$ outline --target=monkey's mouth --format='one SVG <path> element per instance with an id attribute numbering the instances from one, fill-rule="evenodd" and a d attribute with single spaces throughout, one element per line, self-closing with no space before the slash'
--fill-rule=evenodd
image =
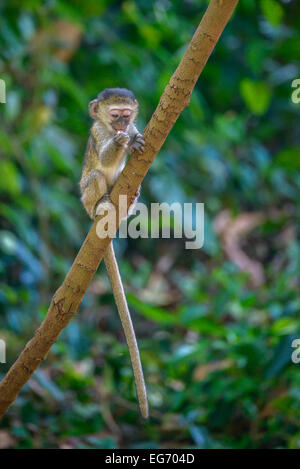
<path id="1" fill-rule="evenodd" d="M 128 126 L 127 125 L 123 123 L 123 125 L 119 122 L 117 123 L 112 123 L 111 126 L 114 131 L 116 134 L 120 132 L 126 132 Z"/>
<path id="2" fill-rule="evenodd" d="M 114 130 L 116 134 L 120 132 L 126 132 L 126 128 L 122 128 L 116 129 L 114 127 Z"/>

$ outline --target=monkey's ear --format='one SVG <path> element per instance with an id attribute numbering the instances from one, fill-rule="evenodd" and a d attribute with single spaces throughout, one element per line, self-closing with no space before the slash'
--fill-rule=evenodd
<path id="1" fill-rule="evenodd" d="M 89 113 L 90 115 L 93 119 L 97 119 L 98 108 L 98 104 L 99 104 L 97 99 L 93 99 L 89 104 Z"/>

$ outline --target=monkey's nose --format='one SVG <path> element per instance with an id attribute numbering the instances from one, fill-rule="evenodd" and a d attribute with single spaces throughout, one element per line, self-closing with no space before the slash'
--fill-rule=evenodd
<path id="1" fill-rule="evenodd" d="M 123 124 L 125 123 L 116 123 L 115 127 L 116 131 L 120 131 L 125 132 L 125 131 L 127 127 L 127 126 Z"/>

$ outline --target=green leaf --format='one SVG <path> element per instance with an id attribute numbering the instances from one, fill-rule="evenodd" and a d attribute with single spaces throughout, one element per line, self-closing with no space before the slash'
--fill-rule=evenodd
<path id="1" fill-rule="evenodd" d="M 177 322 L 177 318 L 175 314 L 171 314 L 161 308 L 151 305 L 147 304 L 140 300 L 134 295 L 131 293 L 127 293 L 126 296 L 129 304 L 132 306 L 140 313 L 145 317 L 156 322 L 164 324 L 171 324 Z"/>
<path id="2" fill-rule="evenodd" d="M 245 123 L 243 119 L 237 116 L 233 113 L 228 113 L 223 115 L 217 115 L 215 119 L 215 123 L 217 132 L 222 135 L 226 138 L 236 143 L 240 142 L 244 139 L 245 127 Z"/>
<path id="3" fill-rule="evenodd" d="M 292 334 L 298 331 L 299 329 L 299 322 L 296 318 L 288 317 L 284 317 L 279 319 L 274 322 L 271 328 L 271 333 L 275 335 L 283 335 Z"/>
<path id="4" fill-rule="evenodd" d="M 247 45 L 246 52 L 247 63 L 251 69 L 254 73 L 258 73 L 261 69 L 265 60 L 268 56 L 269 52 L 269 48 L 267 43 L 260 39 L 256 39 L 258 40 L 253 40 Z"/>
<path id="5" fill-rule="evenodd" d="M 280 166 L 288 170 L 299 170 L 300 168 L 300 148 L 298 147 L 292 147 L 294 148 L 289 148 L 282 151 L 276 156 L 274 163 L 275 165 Z"/>
<path id="6" fill-rule="evenodd" d="M 261 6 L 262 11 L 264 15 L 271 24 L 275 26 L 281 24 L 284 15 L 284 11 L 282 7 L 279 3 L 278 1 L 272 0 L 261 0 L 260 4 Z"/>
<path id="7" fill-rule="evenodd" d="M 255 114 L 260 115 L 264 114 L 267 110 L 269 106 L 271 98 L 271 90 L 269 86 L 264 82 L 258 81 L 256 82 L 249 79 L 243 79 L 240 84 L 240 91 L 243 98 L 248 108 Z"/>
<path id="8" fill-rule="evenodd" d="M 1 176 L 0 181 L 0 191 L 6 192 L 12 195 L 16 195 L 20 193 L 21 187 L 18 171 L 16 167 L 13 162 L 6 160 L 0 160 L 0 172 Z"/>
<path id="9" fill-rule="evenodd" d="M 209 334 L 213 336 L 226 336 L 226 329 L 221 325 L 212 319 L 208 318 L 198 318 L 198 319 L 191 321 L 187 324 L 185 324 L 188 328 L 198 332 L 202 334 Z"/>

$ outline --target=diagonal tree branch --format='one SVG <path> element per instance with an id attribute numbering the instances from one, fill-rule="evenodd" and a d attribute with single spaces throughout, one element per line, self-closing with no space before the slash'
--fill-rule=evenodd
<path id="1" fill-rule="evenodd" d="M 151 119 L 146 128 L 144 134 L 146 148 L 143 154 L 133 153 L 116 183 L 110 195 L 118 213 L 119 195 L 127 195 L 129 205 L 163 143 L 183 109 L 189 104 L 191 94 L 198 78 L 233 12 L 239 0 L 211 0 L 207 9 L 182 59 L 170 80 Z M 21 354 L 0 383 L 0 417 L 3 416 L 16 397 L 19 392 L 40 364 L 45 358 L 51 347 L 57 340 L 59 335 L 79 309 L 82 299 L 101 261 L 106 248 L 110 242 L 111 238 L 100 239 L 96 233 L 97 218 L 93 224 L 72 266 L 63 283 L 54 295 L 45 318 L 33 337 L 27 344 Z"/>

